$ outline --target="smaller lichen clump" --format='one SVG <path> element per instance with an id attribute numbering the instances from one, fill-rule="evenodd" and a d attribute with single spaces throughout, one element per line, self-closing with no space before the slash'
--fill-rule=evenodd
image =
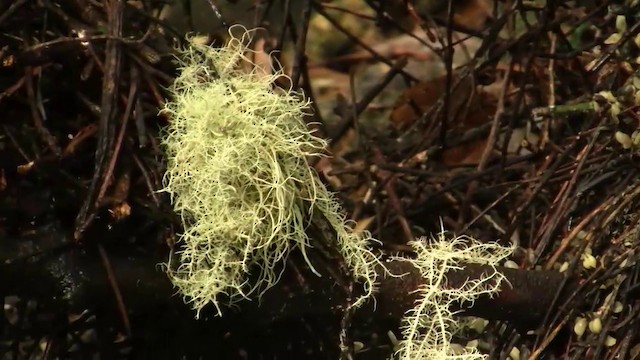
<path id="1" fill-rule="evenodd" d="M 421 273 L 426 282 L 417 291 L 419 297 L 415 307 L 408 312 L 402 320 L 403 340 L 399 342 L 395 358 L 402 360 L 414 360 L 418 359 L 431 360 L 477 360 L 487 358 L 475 349 L 466 349 L 462 354 L 455 350 L 451 343 L 452 335 L 459 332 L 460 326 L 449 307 L 454 304 L 470 304 L 479 296 L 497 294 L 505 277 L 495 267 L 513 253 L 514 246 L 505 247 L 495 243 L 483 243 L 465 236 L 459 236 L 452 239 L 447 239 L 443 230 L 436 239 L 420 239 L 410 243 L 417 255 L 415 259 L 395 258 L 399 261 L 410 261 Z M 493 271 L 478 279 L 470 279 L 460 287 L 451 287 L 447 285 L 447 273 L 461 269 L 463 265 L 471 263 L 485 264 L 492 267 Z"/>
<path id="2" fill-rule="evenodd" d="M 258 69 L 246 56 L 250 33 L 246 32 L 241 38 L 233 37 L 225 47 L 214 48 L 191 41 L 182 52 L 180 74 L 170 88 L 171 96 L 164 110 L 171 121 L 162 139 L 168 163 L 163 189 L 170 194 L 175 210 L 182 218 L 184 230 L 180 237 L 176 254 L 178 265 L 167 267 L 172 282 L 199 313 L 202 308 L 211 303 L 220 311 L 220 295 L 224 294 L 228 304 L 264 291 L 275 284 L 280 274 L 279 267 L 294 248 L 301 248 L 303 255 L 310 244 L 306 231 L 313 211 L 320 211 L 338 234 L 338 247 L 355 279 L 364 281 L 367 296 L 372 293 L 376 273 L 371 265 L 378 260 L 367 248 L 368 234 L 357 235 L 352 233 L 336 202 L 307 163 L 307 157 L 319 155 L 326 142 L 312 134 L 303 121 L 308 104 L 301 95 L 290 91 L 275 92 L 273 82 L 281 73 L 270 74 L 272 69 Z M 241 69 L 240 63 L 249 64 L 252 70 L 248 72 Z"/>

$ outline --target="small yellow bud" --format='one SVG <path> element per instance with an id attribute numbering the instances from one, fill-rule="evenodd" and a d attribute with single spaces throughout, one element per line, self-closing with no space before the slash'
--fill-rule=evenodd
<path id="1" fill-rule="evenodd" d="M 559 273 L 560 271 L 561 273 L 567 271 L 569 267 L 569 263 L 565 261 L 566 262 L 563 262 L 559 269 Z"/>
<path id="2" fill-rule="evenodd" d="M 489 321 L 485 319 L 481 318 L 475 318 L 471 321 L 470 321 L 468 325 L 469 329 L 474 330 L 477 334 L 481 334 L 484 330 L 487 325 L 488 325 Z"/>
<path id="3" fill-rule="evenodd" d="M 605 340 L 604 343 L 605 346 L 610 347 L 614 346 L 617 342 L 618 341 L 614 338 L 608 335 Z"/>
<path id="4" fill-rule="evenodd" d="M 573 330 L 576 335 L 577 335 L 579 339 L 584 333 L 587 327 L 587 321 L 585 318 L 581 317 L 577 317 L 574 326 Z"/>
<path id="5" fill-rule="evenodd" d="M 621 144 L 624 149 L 629 149 L 632 145 L 633 144 L 632 139 L 629 135 L 620 131 L 616 131 L 615 136 L 616 141 Z"/>
<path id="6" fill-rule="evenodd" d="M 509 357 L 513 360 L 519 360 L 520 358 L 520 351 L 517 347 L 513 347 L 510 352 L 509 355 Z"/>
<path id="7" fill-rule="evenodd" d="M 599 334 L 601 332 L 602 328 L 602 322 L 600 318 L 598 317 L 595 318 L 589 322 L 588 327 L 591 333 L 595 334 Z"/>
<path id="8" fill-rule="evenodd" d="M 465 348 L 470 349 L 477 349 L 479 344 L 479 341 L 476 339 L 468 341 L 465 347 Z"/>
<path id="9" fill-rule="evenodd" d="M 358 341 L 354 341 L 353 344 L 353 350 L 354 352 L 358 352 L 362 350 L 364 348 L 364 344 L 363 343 Z"/>
<path id="10" fill-rule="evenodd" d="M 621 302 L 617 301 L 616 301 L 613 306 L 612 312 L 617 314 L 622 312 L 624 308 L 624 306 Z"/>
<path id="11" fill-rule="evenodd" d="M 627 24 L 626 17 L 623 15 L 618 15 L 616 18 L 616 29 L 617 29 L 619 33 L 624 33 L 627 29 Z"/>
<path id="12" fill-rule="evenodd" d="M 504 263 L 504 267 L 508 268 L 517 269 L 519 268 L 519 265 L 515 262 L 512 260 L 508 260 Z"/>
<path id="13" fill-rule="evenodd" d="M 593 255 L 589 254 L 584 254 L 583 256 L 583 260 L 582 264 L 585 269 L 591 269 L 596 268 L 597 264 L 597 260 L 596 259 Z"/>
<path id="14" fill-rule="evenodd" d="M 635 130 L 632 134 L 631 136 L 632 142 L 632 146 L 635 147 L 640 147 L 640 132 L 639 130 Z"/>
<path id="15" fill-rule="evenodd" d="M 612 93 L 611 91 L 601 91 L 597 94 L 599 95 L 606 99 L 608 102 L 612 103 L 617 101 L 615 97 Z"/>
<path id="16" fill-rule="evenodd" d="M 609 45 L 617 43 L 621 38 L 621 34 L 619 33 L 612 33 L 603 43 Z"/>
<path id="17" fill-rule="evenodd" d="M 463 346 L 461 344 L 455 343 L 451 343 L 449 346 L 449 348 L 450 352 L 454 355 L 461 355 L 465 354 L 465 350 Z"/>
<path id="18" fill-rule="evenodd" d="M 617 119 L 618 116 L 621 112 L 620 104 L 617 102 L 613 103 L 611 105 L 610 113 L 612 118 Z"/>
<path id="19" fill-rule="evenodd" d="M 389 330 L 387 333 L 387 335 L 389 339 L 392 344 L 392 345 L 397 346 L 399 343 L 399 341 L 396 336 L 393 332 L 394 331 Z"/>
<path id="20" fill-rule="evenodd" d="M 586 65 L 585 70 L 590 71 L 593 69 L 598 62 L 598 59 L 596 58 L 591 61 Z M 595 47 L 594 50 L 596 50 L 594 53 L 595 55 L 597 50 L 595 49 L 598 47 Z"/>

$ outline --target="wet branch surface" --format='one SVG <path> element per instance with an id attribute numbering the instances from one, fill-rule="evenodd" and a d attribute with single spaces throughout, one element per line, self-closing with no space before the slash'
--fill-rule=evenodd
<path id="1" fill-rule="evenodd" d="M 58 225 L 52 223 L 19 238 L 8 238 L 0 248 L 3 278 L 0 292 L 7 294 L 19 294 L 27 298 L 37 299 L 43 307 L 61 307 L 73 313 L 80 313 L 86 309 L 115 317 L 120 305 L 111 287 L 111 275 L 117 283 L 129 316 L 134 319 L 174 311 L 184 317 L 185 326 L 191 326 L 198 322 L 191 311 L 178 296 L 160 266 L 166 260 L 158 256 L 154 257 L 143 251 L 125 251 L 107 248 L 113 274 L 106 271 L 97 246 L 78 246 L 70 235 Z M 318 277 L 301 261 L 295 261 L 285 270 L 281 281 L 265 293 L 260 301 L 248 301 L 241 303 L 235 308 L 226 310 L 223 319 L 213 318 L 206 321 L 222 324 L 221 328 L 238 336 L 253 336 L 252 332 L 247 326 L 267 327 L 309 317 L 317 319 L 337 318 L 343 313 L 347 295 L 326 267 L 319 267 L 322 276 Z M 459 304 L 460 315 L 477 316 L 494 320 L 504 320 L 521 329 L 534 329 L 540 322 L 554 301 L 556 293 L 562 285 L 565 276 L 555 271 L 534 271 L 500 268 L 510 285 L 504 285 L 502 291 L 494 297 L 481 297 L 472 304 Z M 425 281 L 414 266 L 404 261 L 386 261 L 386 271 L 379 267 L 380 284 L 374 302 L 370 302 L 355 312 L 354 331 L 365 332 L 375 329 L 375 324 L 389 324 L 389 330 L 395 330 L 405 312 L 413 307 L 416 297 L 415 292 Z M 479 279 L 494 272 L 489 266 L 470 264 L 459 270 L 447 273 L 447 286 L 459 287 L 470 279 Z M 560 298 L 565 298 L 579 283 L 571 278 Z M 316 265 L 323 262 L 316 253 L 310 260 Z M 143 341 L 137 335 L 131 341 Z M 103 235 L 93 233 L 94 240 Z M 240 322 L 234 325 L 232 320 L 238 318 Z M 108 231 L 106 236 L 117 235 Z"/>

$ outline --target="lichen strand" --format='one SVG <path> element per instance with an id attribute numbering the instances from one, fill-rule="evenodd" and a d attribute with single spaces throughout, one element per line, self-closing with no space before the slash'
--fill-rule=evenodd
<path id="1" fill-rule="evenodd" d="M 455 321 L 449 306 L 454 303 L 471 303 L 480 295 L 492 295 L 498 292 L 505 277 L 494 268 L 514 251 L 514 247 L 505 247 L 495 243 L 482 243 L 469 237 L 463 236 L 447 239 L 443 230 L 435 239 L 420 239 L 411 243 L 417 255 L 415 259 L 398 258 L 397 260 L 409 261 L 420 271 L 426 282 L 417 291 L 419 297 L 415 307 L 409 311 L 403 319 L 403 340 L 399 342 L 396 354 L 396 359 L 407 360 L 423 359 L 438 360 L 453 359 L 466 360 L 487 358 L 474 348 L 466 348 L 464 353 L 458 353 L 451 345 L 451 338 L 459 329 L 459 323 Z M 480 279 L 468 280 L 463 286 L 456 288 L 445 286 L 447 273 L 461 268 L 466 263 L 478 263 L 493 266 L 494 272 Z"/>
<path id="2" fill-rule="evenodd" d="M 306 157 L 319 155 L 326 142 L 312 134 L 302 120 L 309 103 L 301 100 L 302 95 L 290 91 L 278 93 L 273 89 L 273 81 L 283 74 L 265 75 L 245 57 L 251 32 L 245 32 L 241 38 L 233 37 L 223 48 L 212 48 L 192 41 L 182 52 L 180 73 L 170 88 L 171 97 L 163 110 L 171 119 L 162 139 L 168 162 L 163 189 L 170 194 L 175 210 L 182 217 L 184 232 L 180 235 L 176 267 L 167 266 L 169 276 L 180 292 L 199 314 L 202 308 L 211 302 L 221 314 L 220 294 L 225 294 L 229 304 L 262 292 L 274 285 L 279 277 L 277 266 L 296 246 L 305 251 L 310 244 L 305 229 L 309 220 L 310 207 L 323 213 L 338 233 L 339 247 L 354 277 L 364 282 L 366 293 L 370 295 L 376 278 L 372 264 L 378 260 L 367 248 L 370 235 L 354 235 L 340 212 L 339 206 L 306 162 Z M 243 62 L 251 64 L 252 71 L 242 71 L 238 65 Z M 248 274 L 257 271 L 256 281 L 248 282 Z"/>

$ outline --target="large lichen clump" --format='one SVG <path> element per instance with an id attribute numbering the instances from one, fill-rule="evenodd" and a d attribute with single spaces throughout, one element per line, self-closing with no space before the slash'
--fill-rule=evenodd
<path id="1" fill-rule="evenodd" d="M 302 100 L 302 94 L 274 89 L 274 80 L 283 74 L 260 68 L 251 63 L 247 56 L 250 33 L 246 31 L 242 37 L 232 37 L 226 46 L 214 48 L 191 41 L 180 55 L 181 66 L 179 75 L 169 89 L 171 96 L 164 110 L 171 121 L 162 139 L 168 162 L 163 189 L 170 194 L 175 210 L 182 218 L 184 230 L 178 242 L 177 266 L 168 266 L 168 274 L 180 293 L 197 311 L 197 317 L 205 305 L 213 303 L 220 315 L 221 294 L 229 304 L 256 294 L 261 294 L 278 280 L 282 267 L 278 267 L 294 248 L 301 248 L 303 255 L 310 244 L 307 231 L 312 211 L 320 211 L 338 234 L 337 249 L 343 256 L 355 279 L 363 281 L 367 296 L 373 292 L 375 273 L 372 264 L 378 260 L 366 247 L 370 237 L 367 233 L 357 235 L 352 233 L 336 202 L 307 163 L 307 157 L 319 155 L 326 142 L 313 135 L 303 121 L 308 102 Z M 244 71 L 240 64 L 250 64 L 251 71 Z"/>

